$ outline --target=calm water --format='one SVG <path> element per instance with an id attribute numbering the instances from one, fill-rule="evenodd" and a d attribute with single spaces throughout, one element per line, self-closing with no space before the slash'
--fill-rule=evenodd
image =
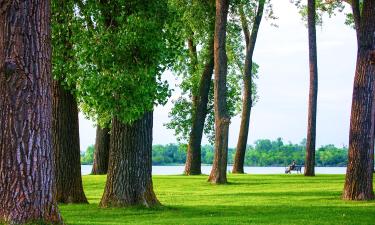
<path id="1" fill-rule="evenodd" d="M 184 170 L 184 166 L 153 166 L 152 171 L 153 175 L 173 175 L 182 174 Z M 283 174 L 285 170 L 285 167 L 245 167 L 245 173 L 254 174 Z M 346 172 L 346 167 L 316 167 L 315 169 L 317 174 L 345 174 Z M 82 175 L 86 175 L 91 173 L 92 165 L 82 165 Z M 211 170 L 211 166 L 202 166 L 202 172 L 205 174 L 209 174 Z M 232 167 L 233 166 L 228 166 L 228 171 L 231 171 Z M 303 172 L 303 167 L 302 169 L 302 174 Z"/>

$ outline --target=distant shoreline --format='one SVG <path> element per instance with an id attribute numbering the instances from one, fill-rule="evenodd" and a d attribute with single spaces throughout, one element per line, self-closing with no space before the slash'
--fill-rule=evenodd
<path id="1" fill-rule="evenodd" d="M 315 167 L 324 168 L 345 168 L 348 166 L 317 166 Z M 185 164 L 166 164 L 164 165 L 151 165 L 154 166 L 185 166 Z M 245 165 L 245 167 L 276 167 L 274 168 L 281 167 L 286 167 L 284 166 L 273 166 L 275 165 L 269 166 L 251 166 Z M 89 166 L 93 166 L 93 164 L 81 164 L 82 167 L 82 165 Z M 202 164 L 202 166 L 212 166 L 212 164 Z M 226 166 L 233 166 L 233 164 L 229 164 Z M 304 167 L 303 165 L 302 167 Z"/>

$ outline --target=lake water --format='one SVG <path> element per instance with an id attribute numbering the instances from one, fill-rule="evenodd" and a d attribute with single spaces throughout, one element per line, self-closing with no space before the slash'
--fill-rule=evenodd
<path id="1" fill-rule="evenodd" d="M 184 173 L 184 166 L 153 166 L 152 171 L 152 175 L 178 175 Z M 245 167 L 245 173 L 252 174 L 284 174 L 285 167 Z M 346 167 L 316 167 L 315 170 L 316 174 L 346 174 Z M 92 169 L 92 165 L 81 165 L 82 175 L 86 175 L 90 174 Z M 211 166 L 202 166 L 202 170 L 203 174 L 209 174 L 211 170 Z M 231 171 L 232 166 L 228 166 L 228 171 Z M 302 174 L 304 170 L 302 167 Z M 294 170 L 293 173 L 297 173 Z"/>

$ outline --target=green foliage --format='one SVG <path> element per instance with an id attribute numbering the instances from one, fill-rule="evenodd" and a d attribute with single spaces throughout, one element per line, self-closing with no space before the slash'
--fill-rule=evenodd
<path id="1" fill-rule="evenodd" d="M 79 67 L 79 75 L 77 79 L 77 91 L 79 99 L 83 104 L 82 109 L 89 117 L 98 119 L 101 124 L 107 123 L 114 115 L 126 123 L 130 123 L 142 116 L 144 112 L 152 110 L 155 104 L 164 104 L 170 94 L 167 83 L 161 80 L 161 73 L 171 64 L 173 43 L 167 41 L 169 33 L 166 23 L 169 15 L 168 6 L 166 0 L 134 1 L 109 0 L 105 2 L 87 1 L 81 5 L 77 20 L 80 25 L 81 30 L 75 46 Z"/>
<path id="2" fill-rule="evenodd" d="M 165 146 L 159 145 L 154 145 L 153 148 L 152 153 L 152 157 L 153 165 L 157 165 L 176 164 L 181 164 L 185 163 L 186 159 L 186 153 L 185 155 L 186 150 L 184 145 L 180 146 L 170 144 Z"/>
<path id="3" fill-rule="evenodd" d="M 321 1 L 317 1 L 316 9 L 319 20 L 321 22 L 324 14 L 328 14 L 330 16 L 328 17 L 334 16 L 338 13 L 342 13 L 346 7 L 350 7 L 349 13 L 345 13 L 346 18 L 345 23 L 347 25 L 355 29 L 355 24 L 353 15 L 352 10 L 351 3 L 348 3 L 348 1 L 341 1 L 337 0 L 333 1 L 325 1 L 319 0 Z M 359 0 L 360 14 L 363 8 L 363 0 Z M 305 14 L 304 18 L 305 17 L 306 17 L 307 10 L 305 9 L 303 14 Z"/>
<path id="4" fill-rule="evenodd" d="M 171 0 L 170 3 L 179 13 L 180 19 L 177 23 L 182 31 L 178 35 L 183 40 L 191 39 L 198 47 L 197 58 L 196 60 L 190 53 L 187 45 L 172 68 L 174 73 L 182 79 L 180 86 L 182 94 L 178 99 L 173 102 L 174 106 L 169 114 L 170 122 L 164 125 L 169 129 L 174 129 L 177 140 L 182 143 L 187 143 L 191 129 L 192 119 L 194 111 L 193 107 L 192 98 L 198 94 L 199 83 L 205 64 L 209 58 L 209 46 L 212 41 L 214 32 L 214 26 L 215 10 L 213 1 L 175 1 Z M 242 76 L 245 58 L 245 44 L 243 32 L 236 8 L 240 2 L 232 4 L 231 9 L 232 12 L 228 22 L 227 43 L 228 66 L 227 87 L 228 114 L 232 117 L 236 115 L 241 111 L 242 103 L 241 98 Z M 214 142 L 214 110 L 213 85 L 211 85 L 208 107 L 208 114 L 205 122 L 204 133 L 208 138 L 211 144 Z M 245 8 L 251 22 L 255 9 L 250 10 L 251 6 L 257 7 L 255 1 L 242 1 L 248 3 L 249 7 Z M 253 84 L 253 99 L 254 105 L 257 100 L 257 94 L 255 82 Z M 253 78 L 257 79 L 258 65 L 254 63 L 253 68 Z"/>
<path id="5" fill-rule="evenodd" d="M 288 144 L 283 143 L 282 139 L 278 138 L 277 140 L 273 141 L 267 139 L 257 140 L 254 146 L 249 146 L 245 158 L 245 164 L 253 166 L 282 166 L 289 165 L 294 159 L 298 165 L 304 165 L 305 155 L 305 150 L 306 142 L 304 139 L 301 143 L 297 144 L 288 143 Z M 346 166 L 347 162 L 347 147 L 338 148 L 333 145 L 327 145 L 325 146 L 321 146 L 316 152 L 316 166 Z"/>
<path id="6" fill-rule="evenodd" d="M 215 7 L 215 2 L 211 0 L 203 1 L 193 0 L 195 1 L 181 0 L 169 0 L 170 7 L 175 10 L 178 17 L 174 23 L 175 27 L 178 27 L 179 32 L 176 32 L 176 37 L 186 43 L 189 38 L 197 49 L 196 55 L 192 54 L 186 44 L 182 43 L 182 50 L 176 61 L 171 68 L 174 74 L 180 77 L 182 81 L 179 86 L 183 95 L 173 102 L 174 106 L 169 114 L 171 121 L 165 125 L 167 128 L 175 130 L 175 135 L 179 142 L 187 142 L 192 122 L 193 107 L 191 98 L 198 94 L 199 82 L 205 65 L 210 57 L 210 52 L 209 47 L 213 39 L 214 29 Z M 206 128 L 204 133 L 208 134 L 212 131 Z"/>
<path id="7" fill-rule="evenodd" d="M 248 146 L 245 158 L 245 166 L 282 166 L 289 165 L 294 159 L 300 165 L 304 165 L 305 155 L 305 149 L 306 143 L 304 139 L 300 144 L 284 143 L 281 138 L 279 138 L 273 141 L 268 139 L 261 139 L 256 141 L 252 147 L 252 145 Z M 167 145 L 157 145 L 153 146 L 153 165 L 169 165 L 184 164 L 186 157 L 186 144 L 181 144 L 179 145 L 173 144 Z M 332 145 L 326 145 L 319 148 L 316 153 L 316 166 L 346 166 L 347 162 L 347 147 L 339 148 Z M 214 149 L 212 145 L 203 145 L 201 149 L 201 158 L 202 164 L 212 164 L 214 155 Z M 228 164 L 234 164 L 235 148 L 228 148 Z"/>
<path id="8" fill-rule="evenodd" d="M 92 146 L 89 146 L 86 150 L 82 156 L 81 154 L 81 164 L 85 165 L 92 164 L 93 164 L 94 154 L 95 148 L 94 150 L 94 145 L 90 145 Z"/>
<path id="9" fill-rule="evenodd" d="M 52 72 L 54 79 L 59 80 L 60 84 L 66 89 L 71 91 L 73 94 L 75 91 L 75 82 L 77 74 L 77 64 L 74 51 L 73 46 L 75 42 L 73 33 L 77 33 L 78 31 L 77 23 L 75 23 L 74 9 L 75 5 L 75 0 L 69 0 L 63 1 L 53 0 L 51 3 L 52 14 L 51 18 L 52 32 Z"/>
<path id="10" fill-rule="evenodd" d="M 284 143 L 281 138 L 279 138 L 273 141 L 268 139 L 262 139 L 255 141 L 254 145 L 249 145 L 246 152 L 245 161 L 245 166 L 282 166 L 289 165 L 294 160 L 296 160 L 297 164 L 303 165 L 305 158 L 305 140 L 298 144 Z M 185 163 L 186 159 L 187 144 L 170 144 L 166 145 L 153 145 L 152 158 L 153 165 L 181 165 Z M 346 166 L 347 162 L 347 147 L 339 148 L 332 145 L 326 145 L 319 148 L 316 153 L 316 166 Z M 214 147 L 211 145 L 203 145 L 201 148 L 201 158 L 202 164 L 212 164 L 214 156 Z M 81 159 L 81 164 L 93 164 L 94 146 L 89 146 Z M 228 148 L 228 164 L 234 164 L 235 148 Z"/>
<path id="11" fill-rule="evenodd" d="M 109 224 L 114 225 L 127 225 L 131 224 L 144 225 L 180 224 L 189 225 L 237 225 L 241 224 L 264 225 L 289 225 L 293 224 L 324 225 L 336 224 L 345 225 L 355 224 L 368 225 L 374 225 L 375 201 L 360 202 L 356 201 L 342 201 L 341 196 L 345 175 L 319 175 L 315 177 L 305 177 L 301 175 L 237 175 L 229 174 L 227 179 L 231 182 L 227 185 L 212 185 L 207 182 L 207 176 L 153 176 L 154 190 L 163 207 L 151 208 L 130 207 L 105 209 L 98 207 L 105 185 L 106 176 L 83 176 L 83 185 L 90 204 L 60 204 L 59 208 L 66 224 L 85 225 Z"/>
<path id="12" fill-rule="evenodd" d="M 344 1 L 335 0 L 331 1 L 323 0 L 316 0 L 315 4 L 316 8 L 316 24 L 318 25 L 322 25 L 323 23 L 323 17 L 326 13 L 329 17 L 335 16 L 337 13 L 341 13 L 344 11 L 345 7 L 345 3 L 342 2 Z M 307 5 L 303 4 L 301 0 L 291 0 L 291 2 L 295 4 L 298 8 L 303 20 L 307 22 Z M 350 13 L 345 15 L 347 15 L 347 21 L 346 23 L 348 24 L 352 22 L 354 23 L 355 22 L 350 19 L 352 18 L 352 14 Z"/>

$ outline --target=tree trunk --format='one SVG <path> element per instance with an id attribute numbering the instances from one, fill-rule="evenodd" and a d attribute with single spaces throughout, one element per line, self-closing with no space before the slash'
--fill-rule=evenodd
<path id="1" fill-rule="evenodd" d="M 0 5 L 0 116 L 0 223 L 10 224 L 41 223 L 62 223 L 54 194 L 55 188 L 54 179 L 52 138 L 51 127 L 52 120 L 51 63 L 50 1 L 15 1 L 3 0 Z"/>
<path id="2" fill-rule="evenodd" d="M 58 80 L 53 80 L 53 117 L 52 121 L 53 143 L 53 147 L 55 151 L 54 164 L 55 168 L 56 196 L 57 201 L 63 203 L 88 203 L 83 188 L 81 174 L 80 151 L 79 123 L 78 114 L 78 107 L 75 97 L 68 91 L 63 88 Z"/>
<path id="3" fill-rule="evenodd" d="M 214 71 L 215 75 L 214 90 L 215 116 L 215 155 L 211 173 L 208 180 L 212 183 L 219 184 L 223 184 L 227 183 L 226 168 L 227 170 L 228 142 L 228 137 L 230 120 L 227 109 L 227 86 L 226 88 L 227 80 L 227 66 L 226 43 L 226 35 L 227 19 L 229 4 L 229 0 L 216 0 L 215 34 L 214 43 Z"/>
<path id="4" fill-rule="evenodd" d="M 308 28 L 309 50 L 310 79 L 309 99 L 308 118 L 308 123 L 306 145 L 306 154 L 304 176 L 315 176 L 315 156 L 316 134 L 316 120 L 317 106 L 318 84 L 318 79 L 317 56 L 316 31 L 316 19 L 315 0 L 308 0 Z"/>
<path id="5" fill-rule="evenodd" d="M 95 146 L 94 159 L 93 165 L 92 174 L 97 175 L 103 174 L 107 174 L 110 144 L 110 133 L 109 135 L 110 129 L 108 128 L 102 128 L 98 125 L 97 125 Z"/>
<path id="6" fill-rule="evenodd" d="M 141 205 L 151 207 L 160 204 L 156 197 L 153 190 L 152 177 L 152 138 L 153 116 L 153 112 L 146 112 L 143 117 L 129 125 L 123 123 L 116 118 L 112 119 L 111 141 L 108 172 L 105 190 L 100 205 L 102 207 L 117 207 Z"/>
<path id="7" fill-rule="evenodd" d="M 192 126 L 189 138 L 189 142 L 185 167 L 185 175 L 197 175 L 201 174 L 201 143 L 202 139 L 205 120 L 207 113 L 207 108 L 209 93 L 214 65 L 214 54 L 213 41 L 210 45 L 210 58 L 207 62 L 200 80 L 198 96 L 194 96 L 193 100 L 194 110 L 192 118 Z"/>
<path id="8" fill-rule="evenodd" d="M 354 1 L 353 6 L 353 14 L 358 19 L 356 29 L 357 27 L 358 46 L 356 72 L 355 73 L 352 106 L 350 126 L 349 143 L 348 163 L 345 183 L 343 195 L 343 199 L 348 200 L 369 200 L 374 199 L 373 184 L 374 136 L 375 114 L 374 90 L 375 86 L 375 5 L 375 1 L 364 1 L 362 14 L 358 16 L 358 2 Z"/>
<path id="9" fill-rule="evenodd" d="M 242 7 L 240 11 L 242 24 L 245 37 L 247 45 L 246 48 L 246 52 L 245 65 L 243 77 L 244 83 L 243 104 L 239 136 L 237 144 L 236 153 L 233 166 L 232 173 L 244 173 L 244 164 L 248 135 L 250 118 L 252 103 L 252 74 L 253 54 L 255 47 L 257 36 L 261 21 L 265 2 L 264 0 L 260 0 L 258 4 L 257 14 L 253 23 L 252 32 L 249 38 L 249 34 L 248 27 L 246 19 L 242 9 Z"/>

